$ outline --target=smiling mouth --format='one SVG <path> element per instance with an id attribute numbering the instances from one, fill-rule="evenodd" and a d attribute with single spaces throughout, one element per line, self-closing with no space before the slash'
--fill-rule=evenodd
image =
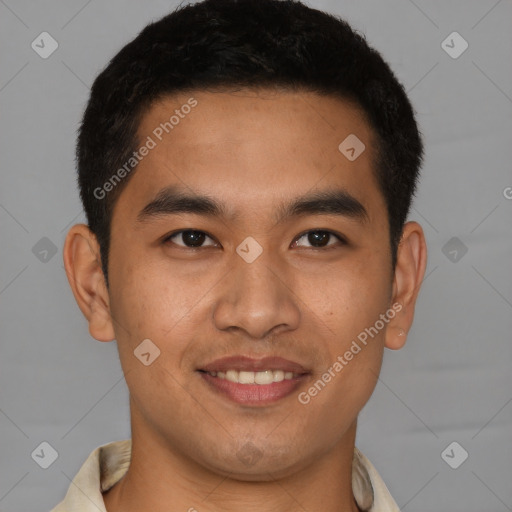
<path id="1" fill-rule="evenodd" d="M 215 378 L 226 380 L 230 382 L 247 385 L 248 384 L 267 385 L 285 380 L 291 380 L 298 377 L 303 374 L 289 371 L 279 370 L 273 370 L 269 369 L 261 371 L 247 371 L 231 369 L 225 371 L 218 371 L 204 372 Z"/>
<path id="2" fill-rule="evenodd" d="M 263 407 L 277 402 L 287 397 L 296 391 L 309 377 L 310 373 L 302 373 L 286 372 L 282 370 L 246 371 L 238 371 L 233 369 L 225 371 L 210 371 L 198 370 L 199 374 L 210 390 L 217 395 L 227 399 L 231 402 L 241 405 L 257 407 Z"/>

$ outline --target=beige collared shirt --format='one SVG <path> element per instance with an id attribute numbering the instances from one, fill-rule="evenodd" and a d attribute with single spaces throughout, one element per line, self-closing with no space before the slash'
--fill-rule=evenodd
<path id="1" fill-rule="evenodd" d="M 116 484 L 125 474 L 129 466 L 131 454 L 131 439 L 108 443 L 98 447 L 90 454 L 70 485 L 64 500 L 50 512 L 107 512 L 103 499 L 102 494 Z M 398 507 L 380 476 L 369 460 L 355 446 L 353 463 L 352 484 L 355 499 L 359 507 L 366 512 L 400 512 Z"/>

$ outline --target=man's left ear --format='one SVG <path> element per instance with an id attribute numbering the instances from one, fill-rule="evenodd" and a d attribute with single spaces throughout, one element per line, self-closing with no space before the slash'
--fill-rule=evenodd
<path id="1" fill-rule="evenodd" d="M 392 305 L 397 313 L 388 323 L 385 336 L 385 346 L 390 349 L 397 350 L 404 346 L 413 321 L 415 304 L 425 272 L 427 260 L 427 248 L 423 230 L 417 222 L 412 221 L 405 224 L 402 232 L 402 236 L 397 253 L 397 262 L 394 277 L 392 297 Z"/>

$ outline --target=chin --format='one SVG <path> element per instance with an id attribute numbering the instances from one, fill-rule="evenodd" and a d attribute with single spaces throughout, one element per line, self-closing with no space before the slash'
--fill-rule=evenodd
<path id="1" fill-rule="evenodd" d="M 268 482 L 273 481 L 277 478 L 285 478 L 299 471 L 307 465 L 307 461 L 298 457 L 298 450 L 293 450 L 291 446 L 281 447 L 273 447 L 269 446 L 265 448 L 265 453 L 250 442 L 246 442 L 236 453 L 235 457 L 226 457 L 226 451 L 223 456 L 217 453 L 211 464 L 204 465 L 211 470 L 220 475 L 228 477 L 231 479 L 244 482 Z"/>

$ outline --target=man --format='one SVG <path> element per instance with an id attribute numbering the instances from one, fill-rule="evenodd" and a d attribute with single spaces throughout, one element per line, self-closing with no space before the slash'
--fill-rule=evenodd
<path id="1" fill-rule="evenodd" d="M 64 248 L 65 267 L 76 301 L 88 321 L 91 335 L 99 341 L 117 341 L 120 359 L 130 394 L 131 438 L 94 449 L 54 512 L 95 511 L 258 511 L 387 512 L 399 509 L 374 466 L 355 446 L 357 416 L 375 389 L 385 348 L 398 349 L 404 345 L 426 264 L 426 245 L 421 225 L 406 220 L 417 182 L 423 148 L 411 105 L 385 60 L 342 20 L 293 1 L 265 0 L 208 0 L 182 8 L 150 26 L 118 53 L 94 83 L 79 135 L 77 153 L 80 191 L 89 224 L 71 227 Z"/>

